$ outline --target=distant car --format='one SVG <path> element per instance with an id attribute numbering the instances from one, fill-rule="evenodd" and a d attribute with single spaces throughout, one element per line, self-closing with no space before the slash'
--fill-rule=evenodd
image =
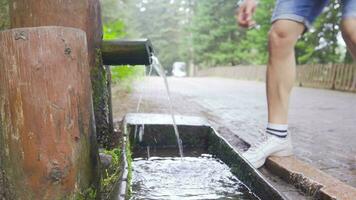
<path id="1" fill-rule="evenodd" d="M 172 75 L 176 77 L 185 77 L 187 76 L 186 67 L 186 63 L 184 62 L 175 62 L 172 67 Z"/>

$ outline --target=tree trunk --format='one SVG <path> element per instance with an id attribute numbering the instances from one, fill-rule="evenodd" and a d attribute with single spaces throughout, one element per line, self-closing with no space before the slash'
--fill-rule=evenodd
<path id="1" fill-rule="evenodd" d="M 108 112 L 108 95 L 106 73 L 102 63 L 100 48 L 102 40 L 102 29 L 100 4 L 99 0 L 10 0 L 11 28 L 27 27 L 50 26 L 61 26 L 77 28 L 84 30 L 87 36 L 88 51 L 89 57 L 89 64 L 91 71 L 91 77 L 93 89 L 93 99 L 97 134 L 99 142 L 103 146 L 105 146 L 104 139 L 111 136 L 109 128 L 113 123 L 109 121 Z"/>
<path id="2" fill-rule="evenodd" d="M 5 189 L 2 194 L 4 199 L 32 199 L 36 200 L 47 199 L 68 199 L 75 198 L 75 195 L 89 188 L 93 183 L 97 174 L 98 157 L 97 152 L 91 150 L 91 141 L 95 135 L 93 119 L 90 76 L 88 65 L 88 56 L 86 48 L 86 33 L 78 29 L 59 27 L 39 27 L 8 30 L 0 33 L 0 168 L 3 180 L 0 187 Z"/>

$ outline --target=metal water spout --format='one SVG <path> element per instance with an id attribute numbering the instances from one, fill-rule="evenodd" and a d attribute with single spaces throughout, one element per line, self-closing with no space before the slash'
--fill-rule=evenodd
<path id="1" fill-rule="evenodd" d="M 152 62 L 151 56 L 154 52 L 153 47 L 149 39 L 139 39 L 135 40 L 111 40 L 103 41 L 101 48 L 103 61 L 104 65 L 150 65 Z"/>

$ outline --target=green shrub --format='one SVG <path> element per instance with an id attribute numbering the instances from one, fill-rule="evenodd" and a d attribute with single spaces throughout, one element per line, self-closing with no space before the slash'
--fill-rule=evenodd
<path id="1" fill-rule="evenodd" d="M 107 168 L 104 173 L 105 173 L 101 181 L 101 188 L 102 196 L 105 199 L 109 198 L 110 194 L 113 190 L 115 185 L 119 178 L 120 171 L 121 155 L 121 150 L 118 148 L 116 148 L 112 150 L 105 150 L 102 152 L 106 154 L 112 156 L 112 161 L 110 166 L 108 170 Z"/>
<path id="2" fill-rule="evenodd" d="M 131 91 L 133 82 L 138 79 L 144 77 L 145 73 L 145 67 L 143 66 L 116 66 L 111 68 L 112 84 L 119 84 L 122 88 L 128 92 L 130 92 Z"/>

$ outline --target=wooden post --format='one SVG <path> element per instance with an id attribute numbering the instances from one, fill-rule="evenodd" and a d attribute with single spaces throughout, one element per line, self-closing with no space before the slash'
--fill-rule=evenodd
<path id="1" fill-rule="evenodd" d="M 91 141 L 95 135 L 91 95 L 91 87 L 88 64 L 88 58 L 85 32 L 78 29 L 59 27 L 39 27 L 8 30 L 0 33 L 0 166 L 0 170 L 3 174 L 3 183 L 0 187 L 6 188 L 4 193 L 5 199 L 26 199 L 30 200 L 55 199 L 69 199 L 88 188 L 93 184 L 97 174 L 98 157 L 97 152 L 91 150 Z"/>
<path id="2" fill-rule="evenodd" d="M 100 48 L 102 41 L 102 29 L 100 4 L 99 0 L 10 0 L 11 28 L 48 26 L 60 26 L 78 28 L 84 30 L 87 36 L 87 42 L 89 58 L 89 64 L 91 72 L 91 77 L 93 89 L 93 98 L 96 126 L 98 139 L 102 146 L 106 145 L 101 143 L 101 138 L 105 138 L 111 135 L 109 128 L 113 122 L 108 121 L 108 97 L 106 71 L 102 64 Z"/>

